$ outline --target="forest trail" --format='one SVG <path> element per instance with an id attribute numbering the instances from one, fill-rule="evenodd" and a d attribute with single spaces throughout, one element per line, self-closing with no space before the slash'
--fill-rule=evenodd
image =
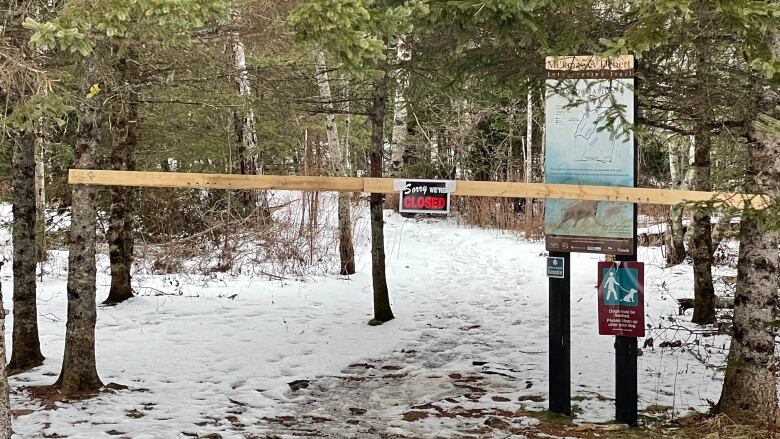
<path id="1" fill-rule="evenodd" d="M 500 335 L 484 329 L 480 324 L 466 321 L 455 315 L 439 317 L 429 328 L 423 331 L 419 340 L 376 360 L 351 364 L 338 374 L 293 384 L 293 398 L 280 409 L 279 415 L 261 420 L 269 437 L 373 438 L 423 438 L 446 437 L 478 438 L 511 435 L 515 437 L 554 437 L 535 435 L 544 431 L 538 428 L 539 421 L 526 411 L 527 406 L 537 407 L 546 400 L 546 389 L 527 371 L 515 369 L 513 365 L 474 359 L 468 366 L 464 345 L 481 346 L 488 352 Z M 458 373 L 447 365 L 458 359 L 465 367 Z M 458 327 L 457 332 L 444 331 L 449 326 Z M 523 395 L 517 396 L 518 389 L 524 389 Z M 528 354 L 539 356 L 541 352 Z"/>
<path id="2" fill-rule="evenodd" d="M 140 295 L 123 305 L 99 308 L 97 327 L 97 365 L 102 380 L 128 386 L 84 401 L 58 403 L 54 409 L 44 407 L 23 387 L 51 384 L 59 371 L 64 337 L 66 253 L 53 251 L 39 292 L 40 326 L 46 363 L 37 369 L 11 378 L 13 408 L 19 411 L 14 426 L 19 438 L 61 437 L 76 438 L 236 438 L 297 437 L 309 430 L 310 437 L 460 437 L 464 431 L 482 437 L 559 433 L 539 431 L 534 416 L 546 409 L 548 305 L 543 244 L 496 231 L 464 228 L 451 222 L 407 219 L 388 211 L 386 215 L 387 274 L 396 319 L 376 328 L 366 324 L 371 317 L 370 252 L 364 235 L 358 235 L 357 274 L 347 278 L 332 275 L 280 280 L 260 276 L 217 274 L 202 276 L 140 272 L 133 278 Z M 687 351 L 647 348 L 639 359 L 639 407 L 647 416 L 678 416 L 691 410 L 704 411 L 718 396 L 721 371 L 708 365 L 721 365 L 723 336 L 702 338 L 669 326 L 685 327 L 672 297 L 683 297 L 692 272 L 689 266 L 661 269 L 662 254 L 653 248 L 641 250 L 640 259 L 647 263 L 647 319 L 656 342 L 683 337 Z M 577 423 L 610 421 L 614 415 L 613 338 L 599 336 L 596 324 L 596 255 L 575 254 L 572 258 L 572 389 Z M 99 255 L 98 297 L 105 295 L 109 284 L 106 257 Z M 567 426 L 556 430 L 563 435 L 578 436 Z M 7 263 L 2 272 L 5 286 L 11 270 Z M 6 309 L 11 307 L 11 293 L 4 291 Z M 360 211 L 356 230 L 368 231 L 360 222 Z"/>

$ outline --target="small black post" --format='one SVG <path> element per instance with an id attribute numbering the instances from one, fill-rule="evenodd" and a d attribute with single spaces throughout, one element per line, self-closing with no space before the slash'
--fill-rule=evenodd
<path id="1" fill-rule="evenodd" d="M 638 412 L 637 357 L 638 345 L 636 337 L 616 336 L 614 347 L 615 347 L 616 404 L 616 421 L 634 427 L 638 425 Z M 638 206 L 634 203 L 633 244 L 633 255 L 615 255 L 615 261 L 634 261 L 638 260 L 637 232 L 637 222 Z"/>
<path id="2" fill-rule="evenodd" d="M 638 372 L 637 365 L 638 342 L 636 337 L 616 336 L 615 342 L 616 392 L 616 421 L 634 427 L 638 426 L 638 395 L 637 376 Z M 637 229 L 638 205 L 633 203 L 633 223 L 632 227 L 633 255 L 619 255 L 615 256 L 615 261 L 638 261 Z M 633 187 L 637 186 L 639 166 L 638 155 L 638 147 L 636 134 L 633 138 L 634 174 Z M 633 98 L 634 114 L 637 114 L 637 102 Z M 635 91 L 639 89 L 641 85 L 637 79 L 635 83 Z"/>
<path id="3" fill-rule="evenodd" d="M 550 251 L 549 257 L 564 257 L 564 278 L 549 278 L 549 380 L 549 411 L 571 417 L 571 387 L 570 354 L 570 260 L 570 252 L 556 252 Z"/>
<path id="4" fill-rule="evenodd" d="M 616 421 L 633 427 L 638 425 L 637 400 L 638 402 L 637 377 L 637 337 L 616 336 L 615 343 L 616 391 Z"/>

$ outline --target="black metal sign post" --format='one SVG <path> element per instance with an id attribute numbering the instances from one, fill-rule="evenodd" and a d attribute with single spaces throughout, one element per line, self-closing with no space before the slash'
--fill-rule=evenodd
<path id="1" fill-rule="evenodd" d="M 620 423 L 624 423 L 630 426 L 638 426 L 638 416 L 637 403 L 638 399 L 637 376 L 637 351 L 638 345 L 636 337 L 616 336 L 615 343 L 616 391 L 616 421 Z"/>
<path id="2" fill-rule="evenodd" d="M 631 426 L 638 426 L 638 392 L 637 377 L 638 373 L 637 364 L 638 342 L 636 337 L 616 336 L 614 345 L 615 349 L 616 404 L 616 421 Z M 637 261 L 635 240 L 633 256 L 624 255 L 616 256 L 616 261 Z M 637 226 L 635 213 L 634 228 L 635 232 Z"/>
<path id="3" fill-rule="evenodd" d="M 563 258 L 563 278 L 549 277 L 549 374 L 550 378 L 549 387 L 549 411 L 571 417 L 571 390 L 570 343 L 570 295 L 571 283 L 570 279 L 571 265 L 570 252 L 555 252 L 551 251 L 548 256 L 552 257 Z"/>
<path id="4" fill-rule="evenodd" d="M 616 336 L 615 342 L 616 390 L 616 421 L 633 427 L 638 425 L 638 386 L 637 382 L 638 370 L 637 366 L 638 342 L 636 337 Z M 638 206 L 634 203 L 633 228 L 633 250 L 632 255 L 620 255 L 616 257 L 616 261 L 638 261 L 637 244 L 637 228 Z M 637 153 L 638 148 L 636 138 L 634 137 L 634 178 L 633 187 L 637 186 L 638 166 Z M 636 115 L 636 101 L 634 101 L 634 110 Z"/>

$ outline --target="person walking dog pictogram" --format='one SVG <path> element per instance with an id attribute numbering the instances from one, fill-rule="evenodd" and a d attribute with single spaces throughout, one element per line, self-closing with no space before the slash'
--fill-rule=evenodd
<path id="1" fill-rule="evenodd" d="M 613 300 L 619 301 L 619 298 L 617 294 L 616 285 L 619 287 L 620 285 L 615 278 L 615 274 L 614 271 L 610 271 L 609 276 L 604 282 L 602 286 L 606 287 L 606 295 L 605 300 L 610 300 L 610 296 L 614 298 Z"/>

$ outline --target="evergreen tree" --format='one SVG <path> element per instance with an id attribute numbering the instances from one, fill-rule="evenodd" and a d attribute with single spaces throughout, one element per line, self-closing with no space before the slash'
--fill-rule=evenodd
<path id="1" fill-rule="evenodd" d="M 75 2 L 67 4 L 52 21 L 42 24 L 28 17 L 24 24 L 34 32 L 30 41 L 40 47 L 58 48 L 63 51 L 81 55 L 80 97 L 78 107 L 78 121 L 74 151 L 76 168 L 95 170 L 99 144 L 103 141 L 99 125 L 106 101 L 98 97 L 111 83 L 110 79 L 116 77 L 114 58 L 116 52 L 128 49 L 127 43 L 136 40 L 156 40 L 162 42 L 185 38 L 194 30 L 202 27 L 207 21 L 226 17 L 228 3 L 220 0 L 191 0 L 164 5 L 154 0 L 131 2 L 118 2 L 111 0 L 99 0 L 87 3 Z M 55 385 L 65 395 L 95 392 L 102 386 L 97 370 L 95 357 L 96 285 L 95 247 L 96 241 L 97 188 L 87 185 L 75 185 L 72 191 L 71 220 L 68 283 L 68 314 L 62 371 Z M 94 35 L 99 35 L 98 41 L 93 41 Z"/>
<path id="2" fill-rule="evenodd" d="M 772 2 L 754 10 L 738 9 L 732 13 L 738 23 L 743 25 L 741 33 L 750 43 L 745 52 L 753 57 L 753 65 L 764 72 L 766 78 L 755 86 L 757 107 L 761 114 L 751 130 L 747 147 L 748 155 L 745 167 L 744 188 L 747 193 L 760 194 L 768 197 L 770 204 L 764 211 L 758 212 L 747 209 L 742 214 L 739 238 L 740 242 L 737 283 L 734 306 L 733 332 L 724 379 L 724 384 L 717 410 L 741 421 L 775 425 L 778 418 L 776 363 L 776 344 L 778 313 L 778 292 L 780 288 L 780 256 L 777 249 L 780 244 L 780 221 L 778 217 L 780 198 L 780 70 L 780 31 L 777 26 L 780 15 L 780 3 Z M 769 31 L 763 40 L 759 38 L 764 31 Z"/>
<path id="3" fill-rule="evenodd" d="M 392 70 L 387 61 L 388 41 L 397 39 L 409 29 L 411 16 L 425 12 L 425 8 L 414 2 L 399 4 L 392 2 L 373 2 L 366 0 L 313 0 L 303 2 L 291 15 L 291 22 L 299 39 L 327 50 L 342 64 L 344 69 L 358 76 L 370 77 L 372 81 L 370 104 L 367 111 L 371 125 L 371 132 L 369 177 L 383 177 L 384 146 L 386 141 L 384 129 L 386 114 L 388 90 L 388 73 Z M 379 325 L 394 318 L 390 303 L 385 269 L 383 205 L 385 195 L 373 192 L 370 199 L 371 240 L 374 317 L 369 323 L 373 325 Z"/>

